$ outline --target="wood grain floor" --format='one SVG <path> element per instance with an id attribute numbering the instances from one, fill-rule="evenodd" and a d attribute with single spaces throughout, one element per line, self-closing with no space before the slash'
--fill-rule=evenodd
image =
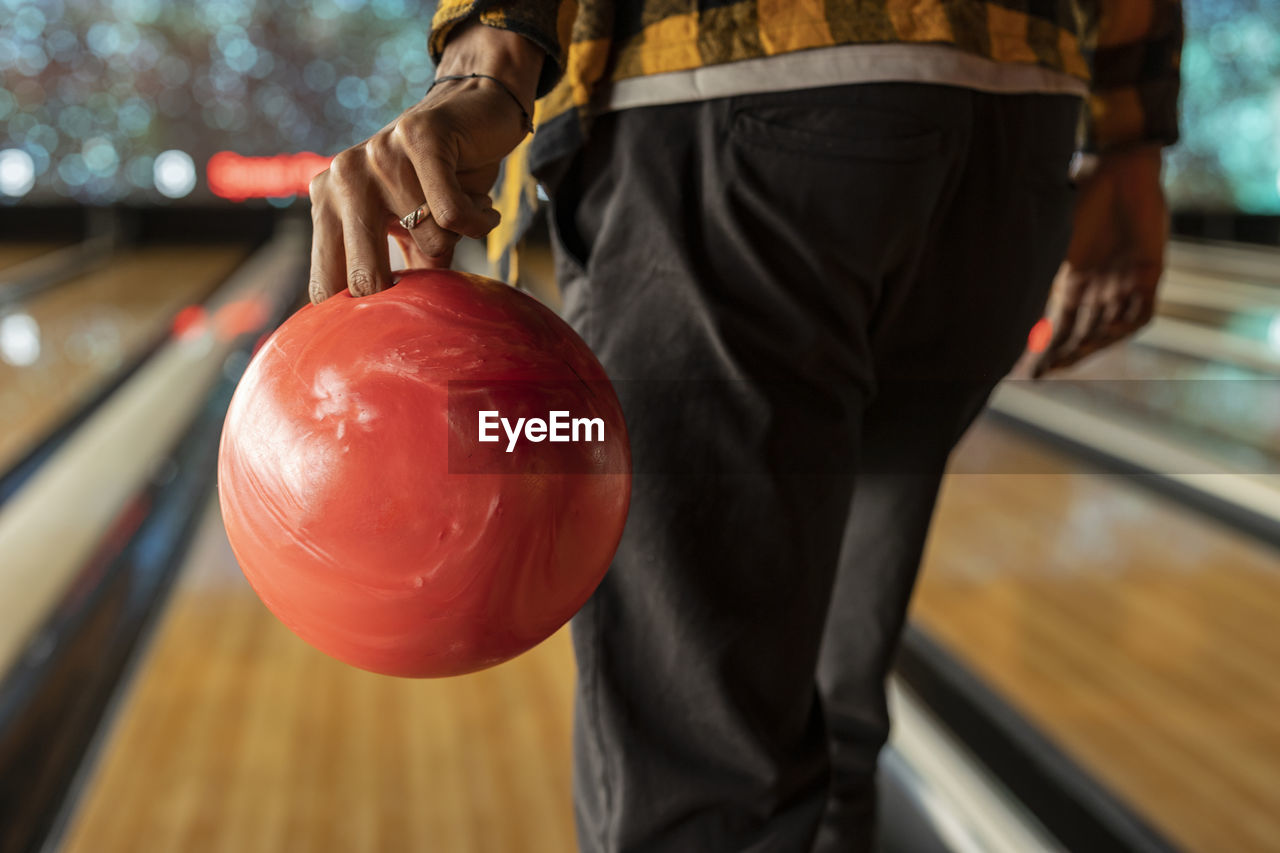
<path id="1" fill-rule="evenodd" d="M 113 260 L 109 265 L 36 295 L 26 301 L 6 307 L 7 312 L 26 313 L 38 331 L 40 355 L 32 365 L 13 365 L 0 360 L 0 472 L 6 470 L 112 375 L 131 360 L 159 334 L 180 307 L 200 299 L 231 272 L 247 254 L 243 247 L 154 247 L 130 251 Z"/>
<path id="2" fill-rule="evenodd" d="M 1245 853 L 1280 850 L 1280 554 L 1115 476 L 1093 475 L 1005 430 L 987 423 L 972 431 L 959 452 L 964 468 L 1011 473 L 953 475 L 946 481 L 913 610 L 913 617 L 1098 777 L 1189 851 Z"/>
<path id="3" fill-rule="evenodd" d="M 15 266 L 26 261 L 30 260 L 57 249 L 59 244 L 51 243 L 23 243 L 0 243 L 0 270 Z"/>
<path id="4" fill-rule="evenodd" d="M 562 853 L 575 849 L 570 797 L 569 752 L 573 664 L 566 631 L 502 668 L 440 682 L 407 680 L 367 674 L 330 659 L 304 645 L 266 611 L 237 570 L 215 509 L 211 507 L 189 564 L 116 720 L 65 843 L 66 853 L 138 853 L 148 851 L 247 853 L 359 853 L 363 851 L 516 851 Z"/>

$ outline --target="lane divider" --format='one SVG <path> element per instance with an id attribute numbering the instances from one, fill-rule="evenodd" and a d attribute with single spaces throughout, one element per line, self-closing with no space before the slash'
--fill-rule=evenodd
<path id="1" fill-rule="evenodd" d="M 30 478 L 21 489 L 0 507 L 0 674 L 8 671 L 33 637 L 33 632 L 66 592 L 69 585 L 118 516 L 121 507 L 139 490 L 183 431 L 217 379 L 235 340 L 212 324 L 197 333 L 172 338 L 111 397 Z M 287 222 L 273 239 L 248 259 L 207 304 L 214 316 L 225 306 L 238 305 L 233 314 L 258 301 L 269 303 L 288 298 L 287 290 L 296 284 L 296 267 L 306 256 L 306 230 Z"/>
<path id="2" fill-rule="evenodd" d="M 893 677 L 889 684 L 889 701 L 893 722 L 889 742 L 891 753 L 901 760 L 899 776 L 909 797 L 953 853 L 1066 853 L 1064 849 L 1017 800 L 1014 795 L 974 758 L 957 739 L 946 730 L 900 677 Z"/>
<path id="3" fill-rule="evenodd" d="M 1229 469 L 1214 459 L 1180 443 L 1114 417 L 1082 407 L 1079 402 L 1066 402 L 1052 398 L 1051 389 L 1031 390 L 1022 383 L 1005 383 L 998 387 L 990 402 L 991 411 L 1048 437 L 1055 438 L 1116 463 L 1126 471 L 1145 474 L 1174 487 L 1180 496 L 1194 498 L 1193 502 L 1217 515 L 1239 523 L 1273 541 L 1280 541 L 1280 475 L 1243 473 Z"/>

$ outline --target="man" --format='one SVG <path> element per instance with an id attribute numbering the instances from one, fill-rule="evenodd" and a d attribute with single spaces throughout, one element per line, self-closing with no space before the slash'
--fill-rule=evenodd
<path id="1" fill-rule="evenodd" d="M 637 469 L 628 528 L 608 577 L 572 625 L 580 674 L 576 697 L 575 799 L 581 848 L 590 851 L 866 851 L 871 843 L 875 759 L 888 731 L 883 692 L 947 454 L 1014 362 L 1048 294 L 1053 335 L 1034 372 L 1063 366 L 1136 330 L 1151 316 L 1166 236 L 1159 147 L 1175 140 L 1181 12 L 1175 1 L 882 0 L 857 4 L 744 0 L 699 4 L 636 0 L 517 2 L 444 2 L 432 26 L 439 81 L 424 100 L 367 142 L 342 153 L 313 184 L 312 299 L 348 288 L 358 296 L 390 286 L 386 234 L 393 234 L 414 265 L 447 265 L 458 235 L 515 241 L 533 199 L 529 170 L 548 186 L 565 313 L 620 386 Z M 1067 181 L 1083 101 L 1085 166 Z M 538 96 L 538 135 L 519 147 Z M 498 215 L 487 197 L 502 168 Z"/>

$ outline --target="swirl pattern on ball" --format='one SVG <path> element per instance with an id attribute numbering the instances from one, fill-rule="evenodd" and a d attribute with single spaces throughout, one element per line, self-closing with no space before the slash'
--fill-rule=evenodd
<path id="1" fill-rule="evenodd" d="M 621 536 L 630 493 L 630 457 L 621 408 L 603 369 L 581 338 L 538 301 L 499 282 L 452 271 L 410 271 L 386 292 L 357 299 L 345 293 L 301 310 L 282 325 L 255 356 L 236 390 L 225 423 L 219 455 L 219 498 L 230 542 L 245 575 L 268 608 L 302 639 L 336 658 L 370 671 L 417 677 L 461 674 L 494 665 L 528 649 L 561 627 L 598 586 Z M 476 421 L 487 410 L 515 422 L 559 410 L 604 423 L 602 440 L 480 442 Z"/>

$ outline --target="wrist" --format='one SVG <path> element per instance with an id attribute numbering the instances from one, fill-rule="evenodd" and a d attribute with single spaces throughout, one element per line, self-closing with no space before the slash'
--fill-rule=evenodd
<path id="1" fill-rule="evenodd" d="M 1088 181 L 1101 170 L 1118 168 L 1135 169 L 1147 169 L 1154 168 L 1158 175 L 1163 161 L 1163 146 L 1158 143 L 1143 142 L 1109 149 L 1099 153 L 1080 151 L 1073 156 L 1069 171 L 1070 180 L 1078 185 Z"/>
<path id="2" fill-rule="evenodd" d="M 545 57 L 544 51 L 530 40 L 516 33 L 492 27 L 473 21 L 457 28 L 449 38 L 436 71 L 437 77 L 471 74 L 489 75 L 498 78 L 516 97 L 522 106 L 531 116 L 539 77 Z"/>

